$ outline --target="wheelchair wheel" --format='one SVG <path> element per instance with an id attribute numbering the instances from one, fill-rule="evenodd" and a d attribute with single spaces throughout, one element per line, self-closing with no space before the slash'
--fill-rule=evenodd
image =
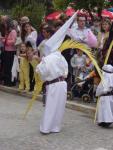
<path id="1" fill-rule="evenodd" d="M 88 102 L 88 104 L 91 100 L 91 99 L 90 95 L 86 94 L 83 94 L 82 99 L 83 102 Z"/>
<path id="2" fill-rule="evenodd" d="M 73 94 L 71 92 L 67 92 L 67 98 L 68 100 L 72 100 L 73 98 Z"/>

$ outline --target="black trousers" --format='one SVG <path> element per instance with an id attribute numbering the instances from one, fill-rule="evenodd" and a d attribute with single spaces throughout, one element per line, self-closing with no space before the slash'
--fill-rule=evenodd
<path id="1" fill-rule="evenodd" d="M 29 68 L 30 66 L 29 72 L 30 84 L 30 91 L 33 91 L 34 89 L 35 81 L 34 77 L 34 73 L 32 65 L 29 63 Z"/>
<path id="2" fill-rule="evenodd" d="M 4 63 L 3 65 L 4 59 L 4 52 L 5 51 L 1 50 L 0 59 L 0 81 L 3 81 L 3 70 L 4 66 L 3 68 Z"/>
<path id="3" fill-rule="evenodd" d="M 15 53 L 16 55 L 16 51 L 4 51 L 3 58 L 3 75 L 4 85 L 9 86 L 15 86 L 16 84 L 15 80 L 14 82 L 11 81 L 12 75 L 11 71 L 12 69 L 14 58 Z"/>

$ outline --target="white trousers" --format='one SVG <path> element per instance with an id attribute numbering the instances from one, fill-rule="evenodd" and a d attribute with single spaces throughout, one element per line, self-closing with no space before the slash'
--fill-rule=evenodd
<path id="1" fill-rule="evenodd" d="M 40 126 L 40 131 L 44 133 L 56 132 L 60 132 L 61 128 L 61 125 L 64 113 L 66 101 L 67 99 L 67 83 L 64 81 L 60 81 L 62 82 L 58 82 L 51 84 L 46 87 L 46 104 L 45 109 L 42 120 Z"/>

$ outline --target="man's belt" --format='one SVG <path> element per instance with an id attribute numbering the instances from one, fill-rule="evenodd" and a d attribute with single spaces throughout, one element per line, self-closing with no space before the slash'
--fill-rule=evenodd
<path id="1" fill-rule="evenodd" d="M 62 76 L 59 77 L 51 81 L 47 81 L 43 83 L 42 92 L 43 90 L 43 103 L 45 106 L 46 94 L 46 86 L 57 82 L 65 81 L 65 78 Z"/>
<path id="2" fill-rule="evenodd" d="M 62 81 L 65 81 L 65 78 L 62 76 L 59 77 L 53 80 L 44 82 L 45 85 L 53 84 L 54 83 Z"/>

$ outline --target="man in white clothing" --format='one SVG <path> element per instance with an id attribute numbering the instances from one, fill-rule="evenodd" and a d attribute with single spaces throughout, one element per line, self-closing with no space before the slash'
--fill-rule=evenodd
<path id="1" fill-rule="evenodd" d="M 103 73 L 103 75 L 104 81 L 99 84 L 96 91 L 96 96 L 99 96 L 99 100 L 97 108 L 97 114 L 96 118 L 97 118 L 98 125 L 104 127 L 108 127 L 112 122 L 113 124 L 113 66 L 109 65 L 105 65 L 102 67 Z"/>
<path id="2" fill-rule="evenodd" d="M 40 125 L 40 132 L 44 134 L 60 132 L 61 128 L 61 123 L 63 118 L 65 107 L 67 96 L 67 84 L 65 80 L 66 76 L 67 78 L 68 70 L 68 65 L 65 59 L 61 54 L 59 51 L 55 51 L 49 54 L 49 52 L 45 51 L 46 53 L 45 52 L 46 57 L 43 57 L 41 62 L 40 63 L 36 68 L 36 72 L 38 72 L 41 76 L 42 80 L 45 82 L 46 88 L 46 103 L 44 113 L 41 124 Z"/>
<path id="3" fill-rule="evenodd" d="M 85 24 L 86 26 L 86 16 L 82 14 L 77 14 L 77 25 L 78 25 L 77 27 L 73 26 L 69 29 L 67 34 L 74 40 L 79 41 L 79 42 L 87 44 L 88 46 L 92 48 L 93 46 L 94 48 L 97 47 L 97 39 L 96 37 L 91 30 L 92 29 L 86 28 Z"/>

